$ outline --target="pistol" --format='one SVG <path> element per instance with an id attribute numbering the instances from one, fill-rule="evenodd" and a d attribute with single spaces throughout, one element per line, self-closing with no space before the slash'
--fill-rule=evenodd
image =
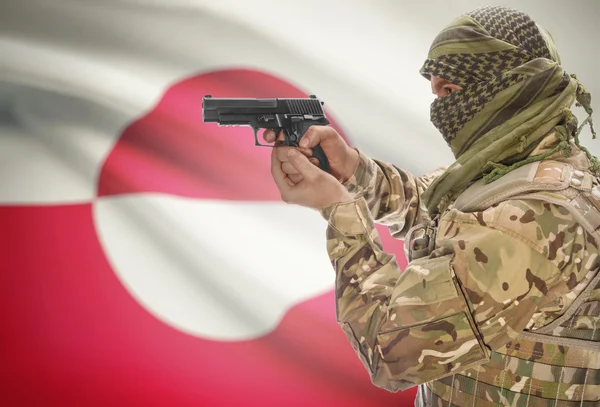
<path id="1" fill-rule="evenodd" d="M 325 104 L 314 95 L 307 98 L 215 98 L 207 94 L 202 100 L 203 122 L 216 122 L 220 126 L 249 126 L 254 130 L 255 145 L 265 147 L 275 147 L 282 145 L 297 147 L 302 137 L 311 125 L 329 125 L 328 121 L 322 107 Z M 258 133 L 259 129 L 273 129 L 276 134 L 283 130 L 284 141 L 276 145 L 261 144 L 258 140 Z M 318 145 L 312 148 L 313 156 L 319 160 L 319 168 L 329 173 L 329 164 L 321 146 Z"/>

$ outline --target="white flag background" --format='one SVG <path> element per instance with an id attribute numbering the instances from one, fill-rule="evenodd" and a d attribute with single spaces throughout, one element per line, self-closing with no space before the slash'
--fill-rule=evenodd
<path id="1" fill-rule="evenodd" d="M 313 93 L 323 100 L 333 124 L 349 141 L 372 157 L 387 160 L 419 174 L 452 161 L 451 153 L 429 120 L 430 86 L 418 73 L 433 37 L 453 18 L 485 3 L 477 1 L 307 0 L 303 1 L 65 0 L 3 0 L 0 5 L 0 390 L 2 405 L 21 406 L 163 405 L 168 406 L 258 405 L 311 406 L 413 405 L 414 389 L 396 395 L 374 387 L 335 321 L 332 289 L 334 276 L 325 251 L 324 222 L 315 212 L 282 203 L 269 173 L 269 149 L 254 147 L 250 128 L 224 128 L 202 123 L 201 98 L 206 94 L 221 97 L 304 97 Z M 576 73 L 595 98 L 600 93 L 597 69 L 600 3 L 594 0 L 566 1 L 495 2 L 521 8 L 552 32 L 568 72 Z M 380 228 L 386 249 L 404 261 L 400 244 Z M 581 139 L 597 155 L 600 148 L 585 131 Z"/>

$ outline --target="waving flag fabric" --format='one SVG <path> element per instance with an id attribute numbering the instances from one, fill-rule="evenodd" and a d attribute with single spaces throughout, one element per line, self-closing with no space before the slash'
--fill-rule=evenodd
<path id="1" fill-rule="evenodd" d="M 316 212 L 283 203 L 269 173 L 269 148 L 255 147 L 250 128 L 223 128 L 201 122 L 201 98 L 207 94 L 222 97 L 303 97 L 316 93 L 323 101 L 332 125 L 351 143 L 374 157 L 396 162 L 418 174 L 450 161 L 450 154 L 428 120 L 429 86 L 417 73 L 431 39 L 448 17 L 437 16 L 438 25 L 424 31 L 392 2 L 307 1 L 302 3 L 265 1 L 117 1 L 5 1 L 0 8 L 0 352 L 0 404 L 12 406 L 235 406 L 239 405 L 282 406 L 407 406 L 413 403 L 415 390 L 393 394 L 374 387 L 336 322 L 332 288 L 334 277 L 325 248 L 325 223 Z M 401 241 L 392 239 L 385 228 L 379 228 L 386 249 L 405 264 Z"/>

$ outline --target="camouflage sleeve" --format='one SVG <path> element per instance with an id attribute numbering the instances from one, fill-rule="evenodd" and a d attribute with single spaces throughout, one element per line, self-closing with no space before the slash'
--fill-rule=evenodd
<path id="1" fill-rule="evenodd" d="M 421 177 L 416 177 L 410 173 L 393 165 L 369 158 L 361 150 L 354 148 L 359 154 L 359 163 L 352 177 L 343 184 L 355 198 L 364 198 L 375 222 L 389 227 L 392 235 L 401 239 L 411 227 L 417 224 L 423 223 L 428 216 L 425 208 L 421 203 L 421 195 L 437 176 L 441 175 L 446 168 L 440 168 Z"/>
<path id="2" fill-rule="evenodd" d="M 582 256 L 591 254 L 586 236 L 569 215 L 550 204 L 511 202 L 472 215 L 456 211 L 442 218 L 438 229 L 437 248 L 431 256 L 411 262 L 402 274 L 393 255 L 384 252 L 365 200 L 360 198 L 353 202 L 335 205 L 322 212 L 329 222 L 327 233 L 328 254 L 336 271 L 335 293 L 338 322 L 369 373 L 373 384 L 391 391 L 398 391 L 459 372 L 487 361 L 491 351 L 501 347 L 524 329 L 546 300 L 553 297 L 553 290 L 566 282 L 572 285 L 583 278 L 580 265 L 590 261 Z"/>

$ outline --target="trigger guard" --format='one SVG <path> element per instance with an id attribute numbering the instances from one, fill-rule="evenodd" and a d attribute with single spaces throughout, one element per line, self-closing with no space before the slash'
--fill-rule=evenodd
<path id="1" fill-rule="evenodd" d="M 274 145 L 265 144 L 261 144 L 258 139 L 258 132 L 260 131 L 261 127 L 256 127 L 250 126 L 254 132 L 255 146 L 267 147 L 272 148 L 276 147 L 278 145 L 275 143 L 272 144 Z"/>

